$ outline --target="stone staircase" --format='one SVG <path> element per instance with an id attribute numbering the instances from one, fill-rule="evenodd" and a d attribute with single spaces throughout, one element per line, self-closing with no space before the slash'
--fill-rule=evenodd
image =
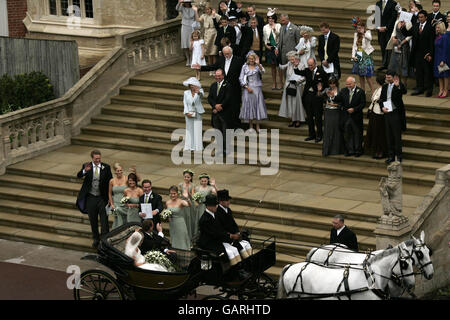
<path id="1" fill-rule="evenodd" d="M 74 205 L 81 181 L 75 177 L 82 163 L 89 160 L 89 152 L 94 147 L 102 150 L 103 160 L 108 163 L 120 162 L 126 168 L 135 163 L 141 176 L 152 179 L 154 189 L 166 199 L 170 185 L 181 183 L 183 169 L 190 166 L 196 173 L 207 172 L 215 178 L 219 187 L 229 189 L 232 197 L 232 208 L 239 226 L 251 229 L 253 237 L 264 239 L 274 235 L 277 240 L 277 264 L 268 272 L 276 277 L 285 264 L 302 260 L 311 247 L 328 242 L 332 216 L 340 213 L 346 215 L 346 224 L 356 232 L 361 250 L 375 249 L 375 237 L 373 231 L 381 210 L 377 186 L 380 178 L 387 175 L 385 164 L 366 155 L 359 158 L 339 156 L 321 157 L 321 144 L 304 142 L 307 132 L 306 124 L 299 128 L 287 128 L 289 120 L 278 117 L 278 109 L 281 102 L 281 92 L 270 90 L 270 75 L 264 75 L 264 92 L 270 120 L 263 122 L 262 128 L 280 129 L 280 172 L 275 176 L 260 176 L 259 166 L 241 165 L 174 165 L 169 157 L 172 149 L 177 143 L 170 141 L 172 131 L 185 127 L 182 111 L 183 81 L 195 73 L 181 63 L 134 77 L 102 110 L 80 134 L 72 139 L 72 145 L 8 167 L 5 175 L 0 176 L 0 238 L 60 247 L 88 252 L 92 251 L 89 222 L 86 215 L 81 215 Z M 403 189 L 404 214 L 410 216 L 434 184 L 435 170 L 450 163 L 450 100 L 405 96 L 408 130 L 404 136 Z M 280 12 L 287 10 L 295 24 L 311 24 L 317 32 L 319 23 L 325 15 L 332 27 L 341 37 L 343 80 L 351 71 L 350 57 L 353 32 L 350 21 L 353 16 L 362 15 L 370 1 L 339 1 L 340 9 L 333 11 L 323 3 L 307 0 L 297 4 L 283 0 L 277 3 Z M 204 98 L 205 113 L 203 122 L 204 130 L 210 128 L 210 109 Z M 274 2 L 262 0 L 255 0 L 259 13 L 263 13 Z M 202 84 L 207 94 L 212 78 L 203 73 Z M 375 55 L 376 65 L 380 60 L 379 49 Z M 164 224 L 165 232 L 168 236 L 168 225 Z"/>

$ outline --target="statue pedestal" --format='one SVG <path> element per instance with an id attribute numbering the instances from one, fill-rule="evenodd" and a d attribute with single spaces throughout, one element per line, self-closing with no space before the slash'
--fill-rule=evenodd
<path id="1" fill-rule="evenodd" d="M 375 230 L 376 238 L 376 246 L 377 250 L 384 249 L 389 245 L 395 246 L 395 245 L 410 238 L 411 226 L 410 226 L 408 218 L 404 216 L 391 216 L 391 217 L 383 215 L 378 221 L 377 226 Z"/>

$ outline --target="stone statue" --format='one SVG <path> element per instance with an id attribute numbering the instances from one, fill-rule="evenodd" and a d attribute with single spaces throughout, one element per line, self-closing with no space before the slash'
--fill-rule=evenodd
<path id="1" fill-rule="evenodd" d="M 382 177 L 379 186 L 380 193 L 381 197 L 381 201 L 384 218 L 396 216 L 402 216 L 402 167 L 400 162 L 396 161 L 391 163 L 388 167 L 388 178 Z"/>

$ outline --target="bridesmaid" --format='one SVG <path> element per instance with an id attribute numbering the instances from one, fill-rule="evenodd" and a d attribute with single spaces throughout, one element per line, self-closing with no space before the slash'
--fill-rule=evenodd
<path id="1" fill-rule="evenodd" d="M 193 180 L 194 172 L 189 169 L 185 169 L 183 173 L 184 182 L 181 182 L 178 186 L 181 195 L 181 199 L 192 203 L 192 197 L 194 193 L 194 187 Z M 192 206 L 184 208 L 184 218 L 186 223 L 189 239 L 192 239 L 193 236 L 194 226 L 198 223 L 194 222 L 194 217 L 195 213 L 194 208 Z"/>
<path id="2" fill-rule="evenodd" d="M 138 179 L 136 173 L 130 173 L 128 176 L 128 187 L 124 191 L 124 197 L 130 197 L 130 202 L 123 205 L 125 209 L 127 216 L 127 222 L 136 222 L 140 223 L 142 220 L 139 214 L 139 199 L 144 193 L 142 189 L 138 185 Z"/>
<path id="3" fill-rule="evenodd" d="M 205 173 L 204 173 L 199 176 L 200 185 L 196 185 L 194 189 L 195 193 L 200 192 L 205 197 L 210 194 L 212 194 L 216 195 L 217 193 L 217 189 L 215 183 L 215 179 L 210 179 L 209 175 Z M 195 206 L 195 210 L 194 221 L 197 221 L 196 222 L 193 235 L 195 236 L 198 232 L 198 223 L 205 210 L 206 207 L 204 203 L 199 203 L 197 204 L 199 205 Z"/>
<path id="4" fill-rule="evenodd" d="M 188 230 L 185 219 L 185 213 L 187 212 L 186 208 L 187 209 L 191 207 L 191 202 L 180 199 L 178 195 L 178 188 L 175 186 L 171 186 L 169 190 L 169 195 L 170 199 L 166 201 L 166 208 L 172 210 L 172 215 L 169 224 L 170 240 L 172 248 L 183 250 L 190 250 L 191 242 L 191 238 L 189 237 Z"/>

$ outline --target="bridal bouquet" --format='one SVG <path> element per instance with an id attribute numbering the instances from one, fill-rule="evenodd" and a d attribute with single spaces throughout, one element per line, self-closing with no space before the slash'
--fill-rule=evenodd
<path id="1" fill-rule="evenodd" d="M 170 260 L 168 259 L 166 255 L 159 251 L 148 251 L 144 256 L 145 259 L 147 263 L 152 264 L 158 264 L 164 267 L 170 272 L 176 272 L 176 270 L 174 266 Z"/>
<path id="2" fill-rule="evenodd" d="M 172 211 L 170 209 L 166 209 L 162 211 L 161 216 L 160 215 L 161 220 L 166 221 L 170 220 L 169 219 L 172 215 Z"/>
<path id="3" fill-rule="evenodd" d="M 121 204 L 126 204 L 130 202 L 130 197 L 123 197 L 120 201 Z"/>
<path id="4" fill-rule="evenodd" d="M 200 192 L 196 192 L 192 197 L 193 200 L 199 202 L 197 203 L 201 204 L 205 202 L 205 196 L 204 194 Z"/>

